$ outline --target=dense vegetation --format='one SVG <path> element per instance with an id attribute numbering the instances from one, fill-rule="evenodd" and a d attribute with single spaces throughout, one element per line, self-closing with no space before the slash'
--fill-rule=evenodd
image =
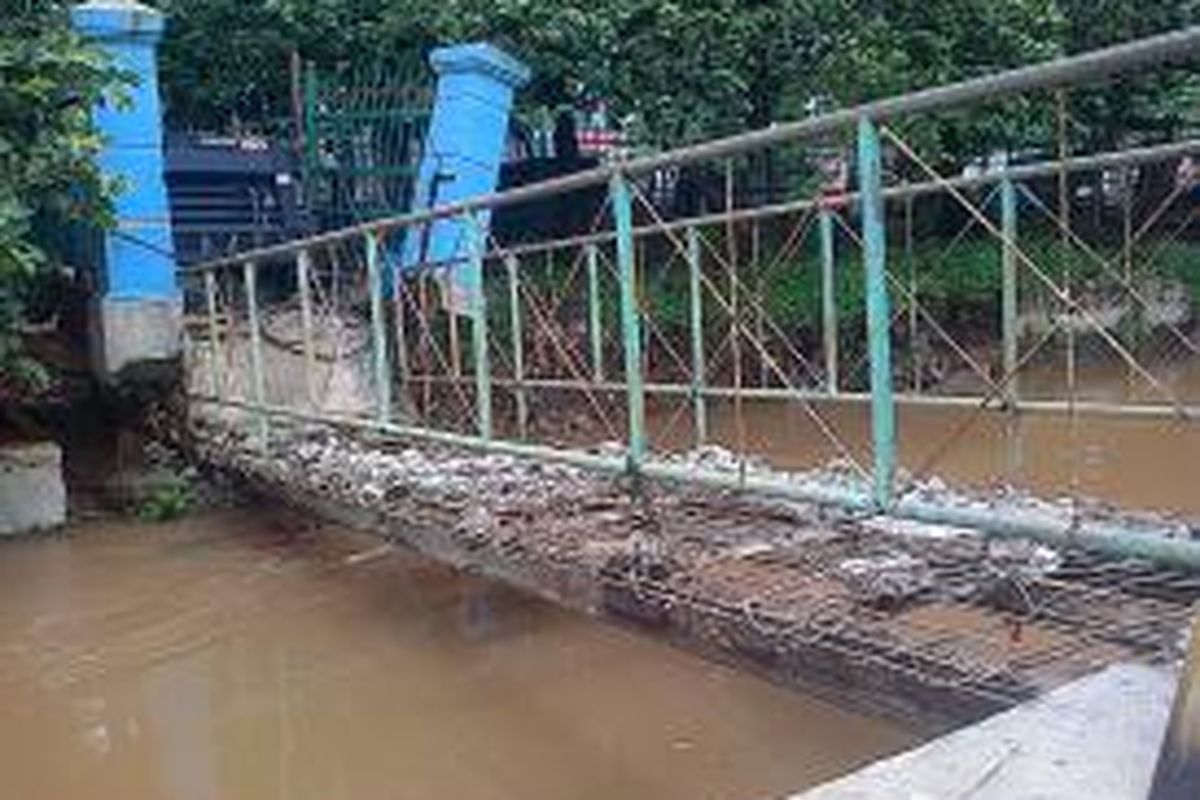
<path id="1" fill-rule="evenodd" d="M 950 237 L 919 237 L 910 251 L 904 246 L 903 226 L 893 218 L 887 268 L 894 280 L 891 295 L 896 363 L 902 365 L 912 358 L 914 345 L 929 352 L 947 352 L 947 346 L 929 319 L 967 346 L 985 346 L 998 355 L 1000 338 L 1001 245 L 979 229 L 951 243 Z M 815 353 L 820 341 L 822 302 L 821 270 L 815 230 L 792 254 L 779 258 L 780 246 L 788 236 L 788 223 L 764 226 L 761 258 L 757 265 L 748 256 L 748 229 L 740 232 L 739 286 L 744 326 L 754 331 L 760 311 L 768 316 L 768 340 L 785 331 L 808 354 Z M 1091 236 L 1092 254 L 1066 244 L 1046 221 L 1036 222 L 1036 212 L 1026 209 L 1020 245 L 1022 252 L 1057 281 L 1069 265 L 1073 289 L 1098 304 L 1125 296 L 1112 274 L 1121 269 L 1121 241 Z M 675 245 L 661 237 L 639 252 L 654 269 L 646 270 L 641 298 L 658 349 L 660 336 L 670 341 L 678 353 L 686 354 L 690 333 L 689 272 Z M 865 317 L 864 278 L 859 247 L 839 232 L 837 236 L 835 272 L 837 315 L 845 362 L 863 367 Z M 1133 252 L 1133 268 L 1143 286 L 1164 280 L 1184 287 L 1192 300 L 1194 314 L 1200 311 L 1200 270 L 1196 269 L 1197 247 L 1192 241 L 1143 241 Z M 583 274 L 574 252 L 558 253 L 553 270 L 541 269 L 536 258 L 523 279 L 541 297 L 556 297 L 570 308 L 568 319 L 586 318 Z M 708 277 L 721 292 L 727 292 L 727 274 L 718 262 L 728 247 L 722 229 L 705 229 L 704 261 Z M 489 309 L 498 341 L 505 341 L 509 330 L 507 286 L 500 271 L 490 283 Z M 723 340 L 731 324 L 728 309 L 703 288 L 706 335 L 714 344 Z M 1023 310 L 1057 307 L 1048 290 L 1027 268 L 1018 271 Z M 619 300 L 614 276 L 609 272 L 602 279 L 601 294 L 607 329 L 619 328 Z M 1135 312 L 1122 321 L 1121 338 L 1132 346 L 1147 338 Z M 911 280 L 917 286 L 919 341 L 908 337 Z M 860 386 L 867 374 L 862 370 L 845 377 L 848 385 Z M 756 349 L 746 346 L 746 363 L 757 364 Z M 677 363 L 665 357 L 657 365 L 670 371 Z"/>
<path id="2" fill-rule="evenodd" d="M 727 0 L 404 0 L 148 0 L 169 14 L 170 24 L 162 55 L 162 76 L 171 122 L 177 127 L 217 130 L 287 117 L 290 109 L 289 62 L 295 53 L 324 67 L 412 58 L 441 43 L 486 37 L 529 61 L 536 77 L 521 102 L 552 107 L 604 98 L 618 119 L 647 147 L 674 145 L 1065 53 L 1071 53 L 1186 25 L 1198 19 L 1200 0 L 1168 0 L 1147 4 L 1126 0 Z M 100 145 L 85 112 L 99 97 L 117 89 L 123 77 L 72 33 L 65 15 L 70 0 L 4 0 L 0 10 L 0 371 L 4 387 L 39 384 L 40 370 L 21 353 L 19 333 L 31 300 L 66 261 L 57 248 L 69 224 L 107 222 L 110 187 L 101 179 L 93 159 Z M 1170 136 L 1189 123 L 1197 91 L 1187 71 L 1162 71 L 1071 95 L 1072 136 L 1081 148 L 1111 147 Z M 999 146 L 1017 149 L 1048 141 L 1053 119 L 1045 97 L 965 114 L 944 114 L 908 131 L 950 166 Z M 812 270 L 787 269 L 770 295 L 788 324 L 805 326 L 813 313 Z M 930 290 L 972 302 L 978 294 L 994 298 L 994 270 L 957 268 Z M 991 263 L 981 255 L 965 262 Z"/>
<path id="3" fill-rule="evenodd" d="M 122 77 L 93 49 L 86 46 L 70 31 L 65 3 L 48 0 L 6 0 L 0 26 L 0 403 L 10 394 L 35 392 L 46 383 L 46 374 L 22 349 L 20 329 L 48 281 L 54 281 L 64 265 L 58 247 L 63 241 L 62 231 L 74 223 L 105 224 L 108 220 L 111 187 L 103 181 L 94 158 L 101 144 L 90 123 L 89 110 L 99 97 L 117 91 Z"/>
<path id="4" fill-rule="evenodd" d="M 553 106 L 604 97 L 647 145 L 676 144 L 801 116 L 818 106 L 837 106 L 1177 28 L 1197 19 L 1198 0 L 1164 0 L 1149 5 L 1128 0 L 892 0 L 882 3 L 871 0 L 612 0 L 603 3 L 557 0 L 154 0 L 173 20 L 164 51 L 164 78 L 169 110 L 176 124 L 210 129 L 226 127 L 235 119 L 254 121 L 287 117 L 289 108 L 288 60 L 293 51 L 326 66 L 425 51 L 439 43 L 486 37 L 509 48 L 533 65 L 536 83 L 522 94 L 526 103 Z M 1179 126 L 1191 83 L 1174 74 L 1120 84 L 1112 89 L 1077 96 L 1073 110 L 1084 139 L 1112 144 L 1134 131 L 1160 132 Z M 998 143 L 1020 147 L 1028 141 L 1045 141 L 1046 114 L 1011 104 L 1004 113 L 940 120 L 933 134 L 944 152 L 975 155 Z"/>

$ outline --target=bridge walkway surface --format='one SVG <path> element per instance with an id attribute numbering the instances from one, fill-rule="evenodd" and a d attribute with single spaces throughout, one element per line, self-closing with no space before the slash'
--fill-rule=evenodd
<path id="1" fill-rule="evenodd" d="M 167 429 L 198 460 L 313 513 L 371 531 L 450 563 L 510 582 L 583 612 L 636 626 L 685 646 L 872 713 L 883 713 L 936 732 L 1016 705 L 1112 663 L 1168 664 L 1178 657 L 1190 607 L 1200 596 L 1200 585 L 1185 573 L 1022 542 L 989 541 L 974 531 L 911 523 L 741 493 L 647 481 L 634 493 L 626 481 L 564 465 L 344 432 L 324 425 L 276 423 L 266 450 L 243 428 L 213 415 L 193 412 L 187 429 L 168 424 Z M 678 458 L 704 461 L 709 468 L 722 469 L 722 453 L 712 448 Z"/>
<path id="2" fill-rule="evenodd" d="M 1035 702 L 987 725 L 1037 726 L 1038 709 L 1063 709 L 1062 728 L 1045 725 L 1045 737 L 1067 737 L 1095 692 L 1178 661 L 1190 612 L 1200 597 L 1200 534 L 1194 492 L 1177 478 L 1199 469 L 1195 255 L 1182 232 L 1197 219 L 1200 139 L 1185 139 L 1109 152 L 1090 151 L 1066 126 L 1068 93 L 1120 76 L 1172 68 L 1200 52 L 1200 26 L 1153 38 L 814 116 L 192 266 L 184 270 L 186 399 L 159 426 L 204 465 L 236 475 L 261 492 L 606 619 L 616 620 L 848 705 L 942 730 Z M 1033 103 L 1054 99 L 1058 140 L 980 170 L 950 162 L 909 124 L 1017 98 Z M 592 229 L 553 240 L 501 240 L 489 223 L 499 211 L 575 203 L 584 189 L 595 199 Z M 748 436 L 748 409 L 757 403 L 784 406 L 789 433 L 805 430 L 799 471 L 787 471 Z M 723 202 L 679 209 L 656 190 L 690 170 L 721 177 Z M 752 163 L 802 164 L 806 177 L 782 198 L 751 198 Z M 416 265 L 395 257 L 411 242 L 447 225 L 459 233 L 454 255 Z M 956 472 L 951 456 L 967 451 L 997 467 Z M 1035 754 L 971 763 L 988 777 Z M 1121 372 L 1117 387 L 1088 380 L 1096 365 Z M 932 284 L 961 287 L 980 275 L 978 294 L 946 294 Z M 1164 252 L 1181 254 L 1174 272 L 1152 263 Z M 915 433 L 914 409 L 938 416 Z M 679 424 L 692 451 L 667 435 Z M 1024 480 L 1040 464 L 1051 480 Z M 1163 500 L 1168 484 L 1187 496 Z"/>

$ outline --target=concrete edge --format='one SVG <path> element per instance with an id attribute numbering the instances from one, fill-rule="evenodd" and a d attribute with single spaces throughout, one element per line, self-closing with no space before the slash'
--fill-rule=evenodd
<path id="1" fill-rule="evenodd" d="M 931 742 L 795 796 L 791 800 L 1036 800 L 1143 800 L 1147 796 L 1171 705 L 1177 675 L 1171 668 L 1125 663 L 1108 667 L 1022 705 L 946 735 Z"/>

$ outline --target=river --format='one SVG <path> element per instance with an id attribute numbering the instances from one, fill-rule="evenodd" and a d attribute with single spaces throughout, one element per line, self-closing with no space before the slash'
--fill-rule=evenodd
<path id="1" fill-rule="evenodd" d="M 619 628 L 590 620 L 485 580 L 459 573 L 366 536 L 266 508 L 209 512 L 160 526 L 110 517 L 75 523 L 67 535 L 0 543 L 0 770 L 6 797 L 123 800 L 134 798 L 209 799 L 535 798 L 766 798 L 805 788 L 917 742 L 917 735 L 881 720 L 865 718 Z"/>
<path id="2" fill-rule="evenodd" d="M 1200 517 L 1200 492 L 1196 491 L 1195 475 L 1200 475 L 1200 423 L 1172 418 L 1120 418 L 1110 415 L 1050 413 L 1027 412 L 1014 417 L 993 410 L 976 416 L 971 409 L 904 405 L 897 410 L 898 457 L 901 467 L 910 473 L 939 477 L 950 483 L 986 489 L 1012 486 L 1050 498 L 1073 496 L 1097 499 L 1123 508 L 1164 511 Z M 862 466 L 871 469 L 869 407 L 864 403 L 819 401 L 808 406 L 786 401 L 744 401 L 739 419 L 732 402 L 709 401 L 710 441 L 761 456 L 779 468 L 814 468 L 844 455 L 818 427 L 812 413 L 818 413 Z M 1128 368 L 1111 360 L 1080 365 L 1077 398 L 1083 401 L 1171 404 L 1144 380 L 1131 379 Z M 691 420 L 680 404 L 659 405 L 648 422 L 654 446 L 676 450 L 691 446 Z M 1200 358 L 1153 366 L 1158 380 L 1181 401 L 1200 405 Z M 1024 399 L 1048 399 L 1065 397 L 1062 365 L 1037 365 L 1021 371 L 1021 389 Z M 958 389 L 979 393 L 980 387 L 967 385 Z"/>

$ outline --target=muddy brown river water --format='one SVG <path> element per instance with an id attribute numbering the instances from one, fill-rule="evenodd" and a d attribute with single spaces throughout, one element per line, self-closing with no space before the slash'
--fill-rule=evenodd
<path id="1" fill-rule="evenodd" d="M 75 524 L 70 536 L 0 543 L 0 796 L 25 799 L 246 799 L 493 798 L 770 798 L 812 785 L 917 742 L 915 734 L 708 662 L 628 631 L 580 617 L 484 580 L 462 575 L 407 552 L 381 549 L 376 539 L 266 509 L 213 512 L 162 526 L 110 519 Z"/>
<path id="2" fill-rule="evenodd" d="M 909 472 L 937 476 L 950 483 L 980 488 L 1011 485 L 1051 499 L 1072 496 L 1097 499 L 1123 508 L 1166 511 L 1200 519 L 1200 498 L 1194 477 L 1200 474 L 1200 422 L 1170 418 L 1120 418 L 1110 415 L 1078 414 L 1073 422 L 1067 413 L 1023 413 L 1015 418 L 996 411 L 975 415 L 971 409 L 906 405 L 897 411 L 898 456 L 901 467 Z M 764 456 L 774 466 L 782 468 L 815 468 L 843 456 L 800 403 L 776 401 L 743 402 L 740 424 L 732 402 L 710 402 L 710 437 L 715 443 Z M 1163 396 L 1144 381 L 1132 380 L 1125 366 L 1108 361 L 1080 366 L 1077 397 L 1082 401 L 1167 404 Z M 818 402 L 811 405 L 866 469 L 871 466 L 869 407 L 863 402 Z M 677 450 L 691 446 L 691 417 L 674 404 L 658 408 L 649 423 L 655 445 Z M 1155 367 L 1156 377 L 1184 403 L 1200 404 L 1200 358 Z M 1062 365 L 1038 365 L 1022 372 L 1022 397 L 1032 400 L 1065 398 Z M 980 387 L 963 386 L 964 390 L 979 393 Z"/>

